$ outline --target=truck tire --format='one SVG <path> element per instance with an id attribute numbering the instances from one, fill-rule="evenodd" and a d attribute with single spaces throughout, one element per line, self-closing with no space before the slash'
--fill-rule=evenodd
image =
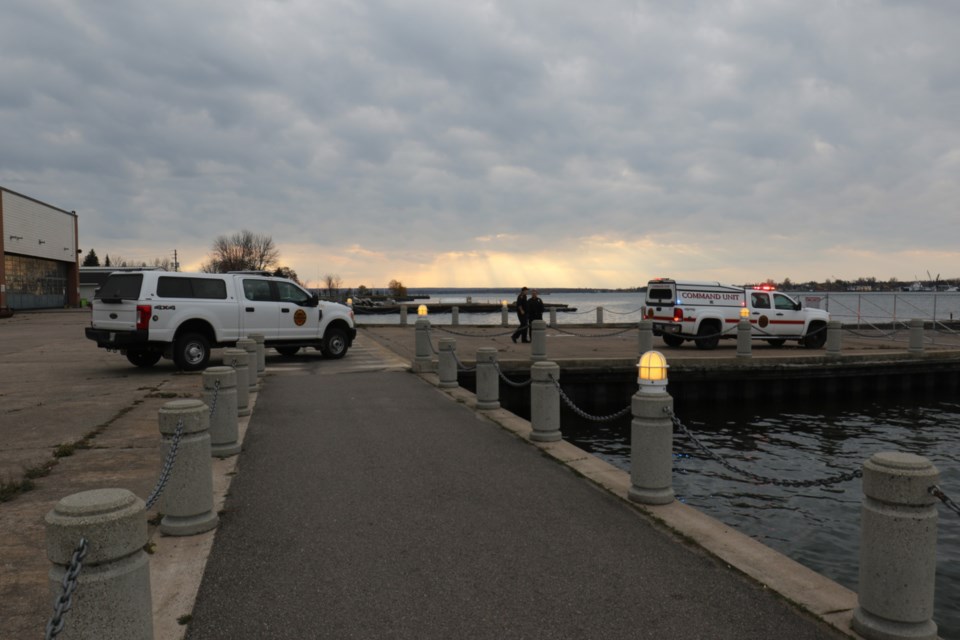
<path id="1" fill-rule="evenodd" d="M 777 348 L 781 347 L 785 344 L 786 340 L 784 339 L 769 339 L 765 341 L 773 347 Z"/>
<path id="2" fill-rule="evenodd" d="M 345 356 L 349 347 L 347 336 L 345 331 L 338 327 L 329 327 L 326 332 L 323 339 L 320 350 L 324 357 L 332 359 L 339 359 Z"/>
<path id="3" fill-rule="evenodd" d="M 821 322 L 811 323 L 806 336 L 802 340 L 803 346 L 809 349 L 819 349 L 823 347 L 827 340 L 827 334 L 826 325 Z"/>
<path id="4" fill-rule="evenodd" d="M 162 354 L 157 352 L 144 349 L 131 349 L 126 352 L 126 357 L 130 363 L 138 367 L 147 368 L 154 366 L 161 358 Z"/>
<path id="5" fill-rule="evenodd" d="M 279 354 L 283 356 L 292 356 L 296 354 L 300 349 L 300 347 L 290 346 L 279 346 L 274 348 Z"/>
<path id="6" fill-rule="evenodd" d="M 709 322 L 703 322 L 700 326 L 697 332 L 698 337 L 694 339 L 696 347 L 702 350 L 712 350 L 718 346 L 720 338 L 720 330 L 715 323 Z"/>
<path id="7" fill-rule="evenodd" d="M 674 347 L 678 347 L 682 345 L 684 341 L 684 339 L 680 337 L 670 334 L 663 333 L 662 337 L 663 341 L 667 346 Z"/>
<path id="8" fill-rule="evenodd" d="M 200 333 L 185 333 L 177 338 L 174 345 L 174 361 L 179 369 L 186 371 L 197 371 L 205 369 L 209 361 L 210 355 L 210 347 L 208 339 Z"/>

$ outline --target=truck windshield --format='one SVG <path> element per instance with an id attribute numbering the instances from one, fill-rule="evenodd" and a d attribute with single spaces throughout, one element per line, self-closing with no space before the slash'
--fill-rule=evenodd
<path id="1" fill-rule="evenodd" d="M 95 294 L 95 299 L 105 301 L 138 300 L 143 277 L 142 273 L 132 273 L 130 274 L 113 274 L 109 276 L 104 284 Z"/>

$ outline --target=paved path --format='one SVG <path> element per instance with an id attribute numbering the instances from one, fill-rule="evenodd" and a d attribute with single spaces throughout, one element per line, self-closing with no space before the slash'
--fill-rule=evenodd
<path id="1" fill-rule="evenodd" d="M 188 639 L 252 638 L 652 638 L 661 639 L 838 638 L 838 634 L 706 554 L 663 531 L 626 503 L 602 491 L 523 441 L 398 366 L 396 357 L 368 342 L 364 355 L 355 350 L 340 364 L 300 357 L 277 363 L 259 398 L 189 627 Z"/>

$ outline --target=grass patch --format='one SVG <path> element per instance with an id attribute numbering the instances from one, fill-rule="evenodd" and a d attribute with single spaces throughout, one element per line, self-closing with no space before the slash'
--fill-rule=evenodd
<path id="1" fill-rule="evenodd" d="M 25 479 L 35 479 L 45 477 L 49 475 L 56 463 L 53 459 L 40 465 L 26 469 L 24 475 Z"/>
<path id="2" fill-rule="evenodd" d="M 178 617 L 177 622 L 181 625 L 188 625 L 192 620 L 192 614 L 189 614 Z"/>
<path id="3" fill-rule="evenodd" d="M 10 501 L 22 493 L 29 491 L 35 488 L 35 483 L 30 479 L 24 479 L 19 481 L 12 481 L 6 480 L 0 481 L 0 503 Z"/>
<path id="4" fill-rule="evenodd" d="M 53 455 L 56 459 L 72 456 L 75 452 L 77 448 L 77 445 L 73 443 L 65 443 L 61 444 L 54 450 Z"/>

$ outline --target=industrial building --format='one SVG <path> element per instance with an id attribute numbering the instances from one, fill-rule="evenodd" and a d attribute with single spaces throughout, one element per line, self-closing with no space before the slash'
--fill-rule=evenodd
<path id="1" fill-rule="evenodd" d="M 76 213 L 56 207 L 0 186 L 0 284 L 0 313 L 8 313 L 13 310 L 74 307 L 79 305 L 78 226 Z"/>

